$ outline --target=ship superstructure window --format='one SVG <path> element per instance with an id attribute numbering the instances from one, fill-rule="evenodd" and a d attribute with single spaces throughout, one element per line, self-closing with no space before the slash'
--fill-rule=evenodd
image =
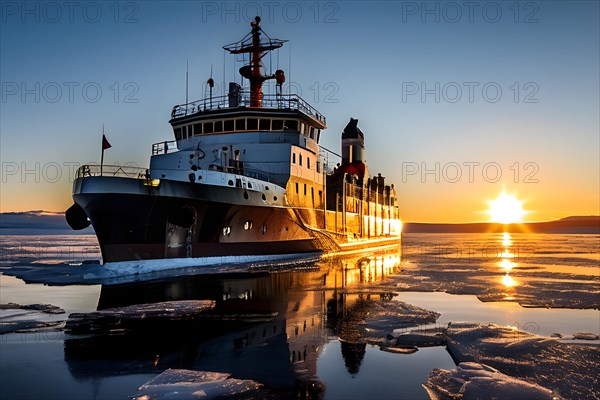
<path id="1" fill-rule="evenodd" d="M 296 153 L 293 153 L 292 156 L 292 163 L 295 164 L 296 162 Z"/>
<path id="2" fill-rule="evenodd" d="M 228 119 L 224 121 L 224 131 L 233 131 L 234 129 L 234 120 L 230 119 Z"/>
<path id="3" fill-rule="evenodd" d="M 213 122 L 205 122 L 203 125 L 203 132 L 204 134 L 213 133 Z"/>
<path id="4" fill-rule="evenodd" d="M 310 158 L 307 158 L 307 168 L 310 169 Z"/>
<path id="5" fill-rule="evenodd" d="M 295 184 L 295 189 L 297 195 L 299 192 L 299 184 L 297 181 Z"/>
<path id="6" fill-rule="evenodd" d="M 247 130 L 257 130 L 258 128 L 258 119 L 254 118 L 248 118 L 247 121 Z"/>
<path id="7" fill-rule="evenodd" d="M 271 120 L 269 119 L 260 119 L 259 122 L 259 130 L 264 131 L 269 131 L 270 129 L 271 124 Z"/>
<path id="8" fill-rule="evenodd" d="M 235 130 L 239 130 L 238 131 L 242 130 L 246 130 L 246 120 L 244 119 L 236 119 L 235 122 Z"/>
<path id="9" fill-rule="evenodd" d="M 304 184 L 304 194 L 306 197 L 307 193 L 307 184 Z"/>
<path id="10" fill-rule="evenodd" d="M 299 165 L 302 166 L 302 155 L 300 152 L 299 157 Z"/>
<path id="11" fill-rule="evenodd" d="M 286 120 L 284 125 L 284 130 L 298 131 L 298 121 L 296 120 Z"/>
<path id="12" fill-rule="evenodd" d="M 180 140 L 182 139 L 182 135 L 181 131 L 182 131 L 181 127 L 177 127 L 179 128 L 175 128 L 174 131 L 175 138 L 176 140 Z"/>
<path id="13" fill-rule="evenodd" d="M 317 161 L 316 166 L 316 172 L 319 173 L 320 173 L 320 161 Z"/>
<path id="14" fill-rule="evenodd" d="M 194 124 L 194 135 L 198 135 L 202 134 L 202 124 L 200 123 L 196 123 L 198 124 Z"/>
<path id="15" fill-rule="evenodd" d="M 246 220 L 244 224 L 244 229 L 247 230 L 251 230 L 253 226 L 253 224 L 251 220 Z"/>
<path id="16" fill-rule="evenodd" d="M 215 133 L 222 132 L 223 130 L 223 121 L 215 121 L 214 126 L 214 131 Z"/>
<path id="17" fill-rule="evenodd" d="M 272 130 L 275 131 L 282 131 L 284 127 L 284 122 L 283 120 L 275 119 L 272 122 Z"/>
<path id="18" fill-rule="evenodd" d="M 315 138 L 315 129 L 314 127 L 310 127 L 310 138 L 313 139 Z"/>

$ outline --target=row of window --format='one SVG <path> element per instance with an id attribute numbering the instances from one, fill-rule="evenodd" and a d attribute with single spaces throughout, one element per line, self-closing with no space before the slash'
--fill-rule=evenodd
<path id="1" fill-rule="evenodd" d="M 299 166 L 303 166 L 303 154 L 299 152 L 298 157 L 298 162 Z M 306 159 L 306 164 L 308 169 L 312 168 L 311 167 L 311 160 L 308 156 Z M 317 159 L 316 166 L 316 172 L 319 173 L 321 172 L 320 163 Z M 292 153 L 292 164 L 296 164 L 296 153 Z"/>
<path id="2" fill-rule="evenodd" d="M 253 229 L 253 222 L 250 220 L 246 220 L 243 225 L 243 229 L 245 230 L 249 230 Z M 231 232 L 231 226 L 227 226 L 223 228 L 223 235 L 226 236 L 230 236 Z M 261 228 L 261 233 L 262 235 L 266 235 L 267 231 L 267 227 L 264 223 Z"/>
<path id="3" fill-rule="evenodd" d="M 296 131 L 318 142 L 321 130 L 294 119 L 289 120 L 265 118 L 232 118 L 230 119 L 207 121 L 175 128 L 174 131 L 176 140 L 186 139 L 195 135 L 242 131 Z"/>
<path id="4" fill-rule="evenodd" d="M 296 194 L 299 194 L 299 190 L 300 186 L 298 182 L 295 182 L 295 190 Z M 303 193 L 306 197 L 307 194 L 307 183 L 303 184 Z M 314 199 L 314 187 L 311 186 L 310 189 L 312 199 L 313 197 Z M 319 199 L 320 201 L 322 197 L 322 191 L 320 190 L 318 191 Z"/>

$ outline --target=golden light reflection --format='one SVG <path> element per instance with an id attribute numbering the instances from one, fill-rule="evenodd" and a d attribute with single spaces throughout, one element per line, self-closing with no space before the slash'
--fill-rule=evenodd
<path id="1" fill-rule="evenodd" d="M 505 247 L 510 247 L 512 244 L 510 233 L 506 232 L 504 232 L 503 235 L 502 245 Z"/>
<path id="2" fill-rule="evenodd" d="M 498 262 L 498 266 L 504 271 L 505 271 L 505 275 L 501 279 L 501 283 L 507 288 L 512 288 L 518 285 L 517 281 L 514 280 L 510 275 L 510 271 L 519 264 L 511 260 L 516 256 L 512 253 L 511 253 L 509 248 L 512 244 L 511 236 L 509 232 L 504 232 L 501 242 L 503 246 L 502 252 L 500 255 L 501 260 Z M 510 300 L 513 298 L 508 293 L 504 300 Z"/>
<path id="3" fill-rule="evenodd" d="M 517 264 L 507 259 L 503 259 L 497 264 L 504 270 L 509 271 L 513 269 L 513 268 L 517 266 Z"/>
<path id="4" fill-rule="evenodd" d="M 490 214 L 490 222 L 502 223 L 503 224 L 508 224 L 521 222 L 526 213 L 522 206 L 523 202 L 519 200 L 513 195 L 509 195 L 503 191 L 497 198 L 489 203 L 489 208 L 487 212 Z"/>
<path id="5" fill-rule="evenodd" d="M 517 285 L 517 282 L 510 276 L 508 272 L 507 272 L 502 279 L 502 284 L 507 287 L 513 287 Z"/>
<path id="6" fill-rule="evenodd" d="M 514 258 L 514 254 L 509 251 L 508 249 L 504 249 L 502 253 L 500 254 L 500 258 L 505 259 Z"/>

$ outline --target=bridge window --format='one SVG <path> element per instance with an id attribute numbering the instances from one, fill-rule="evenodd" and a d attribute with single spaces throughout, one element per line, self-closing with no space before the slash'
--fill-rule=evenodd
<path id="1" fill-rule="evenodd" d="M 202 124 L 200 123 L 196 123 L 198 124 L 194 124 L 194 133 L 195 135 L 199 135 L 202 134 Z"/>
<path id="2" fill-rule="evenodd" d="M 177 140 L 181 140 L 182 138 L 182 131 L 181 127 L 177 127 L 179 128 L 175 128 L 174 131 L 175 139 Z"/>
<path id="3" fill-rule="evenodd" d="M 223 130 L 223 121 L 215 121 L 214 126 L 214 132 L 222 132 Z"/>
<path id="4" fill-rule="evenodd" d="M 259 129 L 262 131 L 268 131 L 270 130 L 271 120 L 269 119 L 260 119 L 259 122 Z"/>
<path id="5" fill-rule="evenodd" d="M 298 131 L 298 121 L 296 120 L 286 120 L 284 126 L 284 130 Z"/>
<path id="6" fill-rule="evenodd" d="M 313 139 L 315 138 L 315 129 L 314 127 L 310 127 L 310 138 Z"/>
<path id="7" fill-rule="evenodd" d="M 255 118 L 248 118 L 247 121 L 247 130 L 257 130 L 258 128 L 258 120 Z"/>
<path id="8" fill-rule="evenodd" d="M 272 130 L 275 131 L 282 131 L 284 126 L 284 121 L 279 119 L 274 119 L 272 122 Z"/>
<path id="9" fill-rule="evenodd" d="M 228 119 L 224 121 L 224 131 L 233 131 L 234 129 L 234 120 L 230 119 Z"/>
<path id="10" fill-rule="evenodd" d="M 206 122 L 204 123 L 203 124 L 203 132 L 204 134 L 208 134 L 213 133 L 213 122 Z"/>
<path id="11" fill-rule="evenodd" d="M 246 120 L 244 119 L 236 119 L 235 122 L 235 130 L 240 131 L 246 130 Z"/>

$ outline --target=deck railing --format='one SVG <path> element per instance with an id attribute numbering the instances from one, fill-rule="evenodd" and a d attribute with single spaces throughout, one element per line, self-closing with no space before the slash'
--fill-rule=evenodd
<path id="1" fill-rule="evenodd" d="M 229 95 L 203 99 L 185 104 L 177 105 L 173 108 L 171 118 L 177 118 L 198 113 L 202 113 L 207 111 L 239 107 L 250 107 L 250 93 L 243 90 L 235 100 L 236 105 L 230 103 L 231 99 Z M 295 94 L 264 94 L 262 100 L 262 108 L 267 108 L 293 110 L 297 110 L 301 111 L 322 123 L 326 125 L 326 118 L 307 102 Z"/>
<path id="2" fill-rule="evenodd" d="M 176 140 L 172 140 L 170 141 L 166 141 L 155 143 L 152 146 L 152 155 L 167 154 L 173 152 L 178 151 L 177 142 Z"/>
<path id="3" fill-rule="evenodd" d="M 103 166 L 92 164 L 87 165 L 83 165 L 79 167 L 76 174 L 76 178 L 90 177 L 95 176 L 101 176 L 122 177 L 142 179 L 147 178 L 147 169 L 143 168 L 127 166 L 111 165 L 103 165 Z"/>

